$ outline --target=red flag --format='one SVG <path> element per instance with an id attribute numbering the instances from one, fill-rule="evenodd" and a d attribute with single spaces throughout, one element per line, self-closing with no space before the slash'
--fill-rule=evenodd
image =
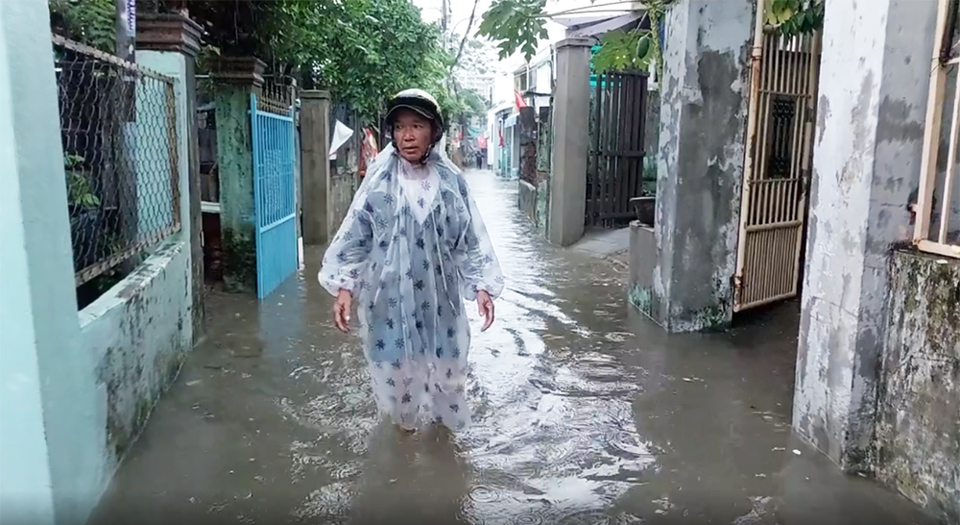
<path id="1" fill-rule="evenodd" d="M 498 127 L 499 142 L 499 146 L 502 147 L 505 145 L 503 132 L 503 128 L 502 121 Z"/>
<path id="2" fill-rule="evenodd" d="M 518 109 L 522 108 L 527 107 L 527 104 L 520 93 L 521 92 L 515 91 L 515 99 L 516 105 Z"/>

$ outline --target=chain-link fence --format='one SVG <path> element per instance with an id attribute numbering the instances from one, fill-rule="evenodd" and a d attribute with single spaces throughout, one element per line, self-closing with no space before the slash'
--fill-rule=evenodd
<path id="1" fill-rule="evenodd" d="M 86 46 L 55 36 L 53 40 L 69 211 L 76 277 L 78 286 L 142 254 L 163 239 L 180 230 L 180 203 L 174 80 Z"/>

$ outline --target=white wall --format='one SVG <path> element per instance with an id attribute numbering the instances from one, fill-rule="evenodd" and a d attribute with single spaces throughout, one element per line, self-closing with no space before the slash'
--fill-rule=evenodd
<path id="1" fill-rule="evenodd" d="M 192 274 L 190 240 L 188 135 L 186 131 L 187 105 L 184 81 L 186 70 L 185 57 L 178 53 L 139 51 L 136 59 L 141 66 L 177 79 L 174 87 L 178 125 L 180 214 L 181 231 L 167 239 L 131 274 L 79 313 L 81 349 L 88 357 L 96 376 L 89 387 L 95 400 L 96 412 L 90 422 L 97 431 L 96 467 L 97 487 L 105 489 L 123 456 L 139 435 L 154 404 L 175 378 L 188 351 L 192 348 L 193 334 Z"/>
<path id="2" fill-rule="evenodd" d="M 36 524 L 83 525 L 97 503 L 127 446 L 136 438 L 158 396 L 170 384 L 184 355 L 192 346 L 192 282 L 190 240 L 186 97 L 182 82 L 185 72 L 184 58 L 175 54 L 140 52 L 137 59 L 150 68 L 180 79 L 176 88 L 182 230 L 113 289 L 78 314 L 77 307 L 53 59 L 51 51 L 48 8 L 46 0 L 0 1 L 0 130 L 0 232 L 4 248 L 0 253 L 0 331 L 0 389 L 0 520 L 5 525 Z"/>
<path id="3" fill-rule="evenodd" d="M 23 248 L 27 246 L 27 218 L 32 210 L 21 202 L 21 180 L 32 176 L 63 177 L 62 166 L 59 173 L 29 173 L 29 155 L 44 155 L 42 151 L 30 151 L 26 145 L 18 145 L 13 131 L 29 122 L 16 122 L 13 95 L 24 93 L 23 82 L 17 82 L 16 70 L 25 66 L 19 34 L 6 31 L 9 24 L 21 25 L 27 29 L 41 25 L 43 21 L 36 1 L 33 6 L 24 3 L 0 3 L 0 128 L 6 131 L 0 135 L 0 184 L 4 189 L 0 193 L 0 238 L 5 247 L 0 253 L 0 265 L 4 275 L 18 277 L 5 280 L 0 289 L 0 332 L 3 344 L 0 348 L 0 477 L 0 522 L 13 525 L 33 523 L 45 525 L 54 523 L 53 494 L 47 445 L 44 433 L 43 413 L 36 333 L 28 255 Z M 27 164 L 22 163 L 18 151 L 26 157 Z"/>

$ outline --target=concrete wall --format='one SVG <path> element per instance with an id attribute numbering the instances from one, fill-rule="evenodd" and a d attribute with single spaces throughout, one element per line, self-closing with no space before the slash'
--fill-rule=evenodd
<path id="1" fill-rule="evenodd" d="M 69 331 L 69 323 L 76 305 L 76 298 L 52 297 L 67 300 L 65 304 L 51 312 L 42 312 L 42 296 L 56 291 L 52 282 L 44 289 L 41 270 L 69 271 L 72 264 L 69 252 L 47 260 L 44 256 L 70 242 L 66 208 L 66 193 L 56 111 L 44 103 L 45 98 L 56 97 L 49 40 L 47 6 L 44 0 L 0 3 L 0 130 L 0 205 L 0 234 L 4 247 L 0 252 L 3 283 L 0 289 L 0 399 L 0 522 L 12 525 L 50 525 L 54 523 L 54 487 L 48 441 L 45 434 L 43 382 L 47 378 L 40 369 L 41 354 L 62 352 L 66 365 L 76 364 L 78 352 L 69 342 L 76 330 Z M 47 315 L 54 315 L 67 326 L 61 331 L 42 333 L 45 328 L 40 321 Z M 37 235 L 50 225 L 60 228 L 49 232 L 52 242 Z M 38 204 L 49 202 L 53 215 L 47 216 Z M 46 182 L 45 188 L 30 188 L 29 181 Z M 53 195 L 43 195 L 38 190 L 52 189 Z"/>
<path id="2" fill-rule="evenodd" d="M 166 243 L 124 280 L 80 313 L 81 349 L 90 356 L 96 383 L 89 386 L 95 394 L 97 411 L 92 423 L 99 432 L 98 444 L 99 484 L 105 487 L 123 456 L 141 432 L 154 405 L 161 395 L 173 382 L 187 353 L 192 347 L 192 322 L 190 255 L 189 245 L 180 238 Z"/>
<path id="3" fill-rule="evenodd" d="M 177 54 L 138 52 L 138 61 L 150 68 L 179 79 L 176 89 L 180 169 L 180 189 L 183 230 L 155 252 L 126 279 L 78 314 L 77 309 L 55 82 L 50 42 L 48 6 L 44 0 L 0 2 L 0 126 L 10 131 L 0 141 L 3 185 L 0 222 L 4 242 L 0 309 L 3 321 L 2 370 L 0 475 L 0 514 L 4 524 L 49 523 L 80 525 L 87 520 L 123 454 L 139 432 L 160 393 L 169 385 L 193 339 L 193 301 L 189 209 L 189 164 L 184 60 Z"/>
<path id="4" fill-rule="evenodd" d="M 526 181 L 521 179 L 518 182 L 519 186 L 518 197 L 518 202 L 519 208 L 536 226 L 537 222 L 538 188 Z"/>
<path id="5" fill-rule="evenodd" d="M 255 214 L 254 200 L 252 144 L 249 108 L 252 87 L 228 83 L 219 83 L 215 94 L 220 192 L 224 282 L 228 289 L 235 291 L 250 291 L 256 289 Z"/>
<path id="6" fill-rule="evenodd" d="M 652 319 L 656 320 L 655 313 L 660 307 L 654 303 L 654 297 L 651 292 L 653 284 L 653 270 L 656 264 L 657 256 L 656 236 L 652 226 L 642 224 L 638 221 L 633 221 L 630 225 L 629 254 L 629 301 L 633 306 Z"/>
<path id="7" fill-rule="evenodd" d="M 877 2 L 835 2 L 828 6 L 823 33 L 822 61 L 810 197 L 810 211 L 802 301 L 793 424 L 795 429 L 849 472 L 870 471 L 878 382 L 878 367 L 887 324 L 888 259 L 892 248 L 911 239 L 912 223 L 909 207 L 917 192 L 937 1 L 886 0 Z"/>
<path id="8" fill-rule="evenodd" d="M 909 251 L 897 251 L 891 256 L 889 280 L 891 284 L 878 394 L 874 473 L 880 480 L 950 523 L 960 523 L 960 383 L 960 261 L 950 261 Z"/>
<path id="9" fill-rule="evenodd" d="M 584 234 L 586 199 L 586 178 L 588 142 L 588 127 L 590 91 L 589 78 L 590 48 L 594 41 L 587 39 L 568 39 L 556 44 L 556 88 L 552 114 L 553 130 L 552 134 L 553 144 L 549 197 L 548 238 L 551 243 L 567 247 L 578 241 Z"/>
<path id="10" fill-rule="evenodd" d="M 656 225 L 658 260 L 654 273 L 652 293 L 661 307 L 655 314 L 659 323 L 671 332 L 692 331 L 729 323 L 732 317 L 733 278 L 736 264 L 740 192 L 744 155 L 744 138 L 748 108 L 749 52 L 752 45 L 754 2 L 747 0 L 681 0 L 667 13 L 664 48 L 664 77 L 660 83 L 661 116 L 658 168 Z"/>
<path id="11" fill-rule="evenodd" d="M 660 136 L 661 99 L 659 89 L 648 90 L 647 106 L 645 116 L 644 139 L 645 155 L 656 160 L 659 154 Z"/>
<path id="12" fill-rule="evenodd" d="M 329 134 L 330 96 L 328 91 L 310 90 L 301 92 L 300 134 L 302 138 L 300 145 L 301 167 L 301 176 L 303 187 L 303 239 L 305 245 L 324 245 L 330 236 L 330 229 L 335 227 L 328 216 L 329 212 L 329 193 L 330 165 L 329 156 L 330 138 Z"/>
<path id="13" fill-rule="evenodd" d="M 189 155 L 180 154 L 181 231 L 162 244 L 127 277 L 79 313 L 81 351 L 90 358 L 94 383 L 89 385 L 95 400 L 96 412 L 91 422 L 98 431 L 97 445 L 98 485 L 104 488 L 126 452 L 139 435 L 153 407 L 161 395 L 172 383 L 186 355 L 193 345 L 193 306 L 189 206 Z M 186 117 L 187 113 L 184 78 L 186 63 L 182 54 L 140 50 L 136 57 L 141 65 L 180 80 L 175 86 L 180 152 L 187 151 Z"/>

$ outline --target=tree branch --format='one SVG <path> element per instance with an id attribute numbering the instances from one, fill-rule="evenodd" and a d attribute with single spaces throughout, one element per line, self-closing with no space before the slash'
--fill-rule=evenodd
<path id="1" fill-rule="evenodd" d="M 474 2 L 467 28 L 459 46 L 458 52 L 452 64 L 451 71 L 455 70 L 462 55 L 466 42 L 469 37 L 472 26 L 474 22 L 476 11 L 480 0 L 474 0 Z"/>

